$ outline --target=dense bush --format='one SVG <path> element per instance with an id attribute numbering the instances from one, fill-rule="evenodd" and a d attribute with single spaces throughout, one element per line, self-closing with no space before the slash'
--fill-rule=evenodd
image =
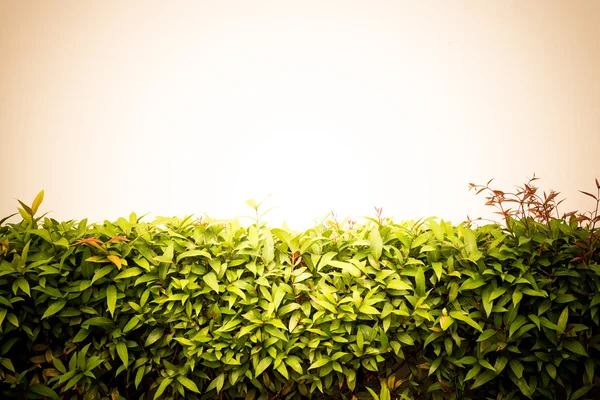
<path id="1" fill-rule="evenodd" d="M 600 271 L 596 230 L 597 214 L 554 217 L 535 214 L 536 195 L 531 183 L 515 197 L 522 208 L 520 215 L 503 208 L 511 196 L 487 187 L 473 187 L 490 193 L 488 203 L 501 207 L 505 225 L 492 223 L 474 228 L 467 223 L 456 226 L 434 219 L 398 224 L 380 216 L 364 225 L 341 224 L 331 220 L 301 233 L 271 228 L 260 222 L 244 228 L 236 220 L 226 221 L 160 218 L 150 224 L 133 215 L 100 225 L 35 217 L 43 197 L 41 193 L 30 208 L 21 202 L 21 222 L 0 224 L 0 389 L 3 398 L 130 399 L 178 398 L 263 399 L 314 398 L 357 399 L 506 399 L 517 398 L 580 399 L 600 397 L 600 381 L 596 374 L 600 358 Z"/>

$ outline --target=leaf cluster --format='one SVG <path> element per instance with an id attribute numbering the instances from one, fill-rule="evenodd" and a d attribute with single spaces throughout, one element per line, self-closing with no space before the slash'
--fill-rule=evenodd
<path id="1" fill-rule="evenodd" d="M 510 218 L 510 228 L 492 223 L 475 228 L 434 219 L 397 223 L 381 216 L 346 230 L 338 224 L 324 223 L 302 232 L 271 228 L 259 221 L 245 228 L 236 220 L 159 218 L 149 224 L 133 213 L 127 219 L 88 225 L 86 220 L 61 222 L 34 216 L 39 204 L 22 208 L 22 221 L 0 225 L 0 390 L 2 398 L 129 399 L 301 399 L 514 399 L 523 398 L 574 399 L 597 398 L 600 393 L 597 374 L 600 338 L 600 258 L 595 247 L 583 249 L 594 229 L 571 218 L 544 220 Z"/>

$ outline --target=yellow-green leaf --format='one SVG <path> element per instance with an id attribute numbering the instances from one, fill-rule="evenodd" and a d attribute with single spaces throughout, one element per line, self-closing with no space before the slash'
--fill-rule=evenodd
<path id="1" fill-rule="evenodd" d="M 215 273 L 211 271 L 207 274 L 203 276 L 203 281 L 213 290 L 218 293 L 219 293 L 219 286 L 217 277 Z"/>
<path id="2" fill-rule="evenodd" d="M 156 394 L 155 392 L 154 400 L 158 399 L 166 389 L 171 383 L 173 379 L 168 377 L 165 377 L 162 381 L 158 388 Z"/>
<path id="3" fill-rule="evenodd" d="M 114 280 L 124 279 L 139 276 L 143 271 L 141 268 L 137 267 L 132 267 L 126 269 L 122 271 L 116 276 L 115 275 Z"/>
<path id="4" fill-rule="evenodd" d="M 265 370 L 270 366 L 273 360 L 272 358 L 267 356 L 268 357 L 263 358 L 258 364 L 255 370 L 255 378 L 257 377 Z"/>
<path id="5" fill-rule="evenodd" d="M 561 335 L 565 332 L 568 320 L 569 312 L 569 306 L 565 307 L 561 313 L 557 323 L 557 334 Z"/>
<path id="6" fill-rule="evenodd" d="M 58 300 L 51 303 L 43 315 L 41 319 L 44 319 L 59 312 L 66 304 L 66 300 Z"/>
<path id="7" fill-rule="evenodd" d="M 35 198 L 32 204 L 31 210 L 32 212 L 32 216 L 35 215 L 44 198 L 44 190 L 41 190 Z"/>
<path id="8" fill-rule="evenodd" d="M 111 284 L 107 287 L 106 292 L 108 310 L 114 318 L 114 313 L 116 306 L 117 294 L 117 290 L 115 286 Z"/>
<path id="9" fill-rule="evenodd" d="M 382 252 L 383 244 L 379 229 L 376 227 L 372 229 L 369 235 L 371 255 L 377 260 L 379 260 L 381 256 Z"/>
<path id="10" fill-rule="evenodd" d="M 317 360 L 313 363 L 311 365 L 308 369 L 310 370 L 311 369 L 318 368 L 327 365 L 330 361 L 330 359 L 328 358 L 322 358 L 318 360 Z"/>
<path id="11" fill-rule="evenodd" d="M 190 379 L 184 376 L 180 375 L 175 379 L 182 385 L 187 389 L 196 393 L 200 392 L 196 384 Z"/>
<path id="12" fill-rule="evenodd" d="M 127 346 L 125 342 L 118 342 L 116 345 L 117 354 L 125 366 L 126 368 L 128 364 L 128 351 Z"/>

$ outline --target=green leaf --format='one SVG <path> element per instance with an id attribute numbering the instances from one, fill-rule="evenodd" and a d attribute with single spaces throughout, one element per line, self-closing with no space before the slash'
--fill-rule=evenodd
<path id="1" fill-rule="evenodd" d="M 507 290 L 507 288 L 503 287 L 499 287 L 501 288 L 497 288 L 492 291 L 489 297 L 490 301 L 492 301 L 504 294 Z"/>
<path id="2" fill-rule="evenodd" d="M 565 332 L 568 320 L 569 312 L 569 306 L 565 307 L 561 313 L 557 323 L 557 334 L 561 335 Z"/>
<path id="3" fill-rule="evenodd" d="M 454 319 L 451 317 L 442 315 L 440 318 L 440 324 L 441 328 L 445 331 L 446 330 L 454 323 Z"/>
<path id="4" fill-rule="evenodd" d="M 496 335 L 497 331 L 493 329 L 488 329 L 481 333 L 481 334 L 477 340 L 477 342 L 481 342 L 486 340 Z"/>
<path id="5" fill-rule="evenodd" d="M 496 372 L 495 368 L 486 360 L 484 359 L 479 359 L 478 362 L 481 366 L 485 368 L 494 372 Z"/>
<path id="6" fill-rule="evenodd" d="M 30 297 L 31 297 L 30 288 L 30 286 L 28 282 L 25 278 L 18 278 L 16 281 L 16 285 L 24 292 Z"/>
<path id="7" fill-rule="evenodd" d="M 556 296 L 555 301 L 558 303 L 566 303 L 574 301 L 578 300 L 577 299 L 574 295 L 568 294 L 560 294 Z"/>
<path id="8" fill-rule="evenodd" d="M 264 261 L 267 265 L 273 261 L 274 257 L 274 243 L 272 235 L 269 231 L 265 235 L 264 243 L 263 245 L 262 254 Z"/>
<path id="9" fill-rule="evenodd" d="M 137 389 L 143 378 L 145 374 L 145 365 L 143 365 L 138 368 L 136 373 L 135 380 L 134 385 L 135 383 L 135 388 Z"/>
<path id="10" fill-rule="evenodd" d="M 72 340 L 74 342 L 72 343 L 77 343 L 81 342 L 87 338 L 88 335 L 89 337 L 90 331 L 90 330 L 83 328 L 82 327 Z"/>
<path id="11" fill-rule="evenodd" d="M 530 314 L 529 317 L 529 318 L 537 327 L 539 331 L 540 328 L 540 322 L 539 318 L 535 315 L 534 314 Z"/>
<path id="12" fill-rule="evenodd" d="M 255 374 L 254 376 L 255 378 L 259 376 L 265 370 L 270 366 L 273 360 L 272 358 L 267 356 L 268 357 L 263 358 L 258 364 L 255 370 Z"/>
<path id="13" fill-rule="evenodd" d="M 379 260 L 381 256 L 382 252 L 383 245 L 381 236 L 378 228 L 376 227 L 371 230 L 369 235 L 371 255 L 377 260 Z"/>
<path id="14" fill-rule="evenodd" d="M 357 267 L 350 263 L 334 260 L 332 260 L 328 262 L 328 264 L 334 267 L 342 269 L 343 272 L 348 274 L 354 277 L 359 277 L 363 274 L 362 273 Z"/>
<path id="15" fill-rule="evenodd" d="M 469 278 L 460 286 L 459 291 L 460 292 L 475 289 L 485 285 L 486 283 L 483 279 L 479 278 Z"/>
<path id="16" fill-rule="evenodd" d="M 127 346 L 125 342 L 117 342 L 116 347 L 117 352 L 119 357 L 123 363 L 126 368 L 128 364 L 128 351 Z"/>
<path id="17" fill-rule="evenodd" d="M 172 378 L 166 377 L 162 379 L 162 381 L 157 390 L 154 397 L 154 400 L 158 399 L 166 389 L 171 383 L 173 380 Z"/>
<path id="18" fill-rule="evenodd" d="M 283 285 L 279 285 L 275 288 L 273 296 L 274 310 L 278 310 L 281 303 L 286 294 L 285 287 L 284 289 Z"/>
<path id="19" fill-rule="evenodd" d="M 192 250 L 186 251 L 178 255 L 176 259 L 176 263 L 179 263 L 182 259 L 190 257 L 197 257 L 201 256 L 209 259 L 213 258 L 209 255 L 211 254 L 203 250 L 201 250 L 195 249 L 197 250 Z"/>
<path id="20" fill-rule="evenodd" d="M 478 375 L 481 369 L 481 367 L 479 364 L 475 364 L 473 368 L 468 372 L 464 380 L 464 382 L 471 380 L 473 378 Z"/>
<path id="21" fill-rule="evenodd" d="M 13 313 L 9 313 L 6 318 L 12 324 L 17 327 L 19 327 L 19 321 L 17 317 Z"/>
<path id="22" fill-rule="evenodd" d="M 47 309 L 43 315 L 41 319 L 44 319 L 59 312 L 66 304 L 66 300 L 57 300 L 53 302 L 52 302 Z"/>
<path id="23" fill-rule="evenodd" d="M 522 374 L 524 370 L 524 366 L 517 360 L 512 360 L 508 363 L 511 369 L 518 379 L 522 378 Z"/>
<path id="24" fill-rule="evenodd" d="M 548 362 L 545 366 L 547 372 L 552 379 L 556 379 L 556 368 L 553 364 L 549 363 Z"/>
<path id="25" fill-rule="evenodd" d="M 597 385 L 593 384 L 592 384 L 580 388 L 573 393 L 569 399 L 570 400 L 577 400 L 583 396 L 590 390 Z"/>
<path id="26" fill-rule="evenodd" d="M 486 371 L 477 378 L 471 387 L 471 390 L 481 386 L 493 379 L 496 375 L 495 372 L 491 371 L 487 370 L 489 371 Z"/>
<path id="27" fill-rule="evenodd" d="M 522 326 L 526 323 L 527 323 L 527 317 L 523 316 L 524 315 L 520 315 L 516 317 L 516 318 L 511 324 L 509 328 L 509 337 L 512 337 L 515 332 Z"/>
<path id="28" fill-rule="evenodd" d="M 196 393 L 200 393 L 200 392 L 197 386 L 193 381 L 186 377 L 181 375 L 180 375 L 175 379 L 187 389 L 191 391 Z"/>
<path id="29" fill-rule="evenodd" d="M 413 346 L 414 344 L 414 340 L 408 333 L 404 332 L 397 334 L 397 339 L 401 342 L 409 346 Z"/>
<path id="30" fill-rule="evenodd" d="M 155 260 L 162 263 L 172 263 L 173 259 L 174 251 L 174 247 L 173 243 L 170 243 L 163 253 L 163 255 L 154 257 L 154 261 Z"/>
<path id="31" fill-rule="evenodd" d="M 484 289 L 482 293 L 482 300 L 483 306 L 487 316 L 489 317 L 492 311 L 493 307 L 493 302 L 489 300 L 491 294 L 493 290 L 493 286 L 488 284 Z"/>
<path id="32" fill-rule="evenodd" d="M 483 329 L 472 319 L 468 316 L 458 311 L 451 311 L 450 314 L 453 318 L 464 322 L 476 329 L 480 332 L 483 332 Z"/>
<path id="33" fill-rule="evenodd" d="M 514 304 L 515 308 L 520 302 L 523 296 L 523 294 L 520 290 L 516 289 L 515 290 L 512 295 L 513 306 Z"/>
<path id="34" fill-rule="evenodd" d="M 443 359 L 443 357 L 438 357 L 432 362 L 428 373 L 428 376 L 431 376 L 435 371 L 440 366 Z"/>
<path id="35" fill-rule="evenodd" d="M 575 340 L 571 339 L 568 339 L 563 342 L 563 346 L 572 352 L 582 356 L 588 357 L 588 355 L 583 346 L 581 343 Z"/>
<path id="36" fill-rule="evenodd" d="M 28 387 L 28 391 L 31 393 L 45 397 L 53 399 L 59 400 L 60 398 L 56 392 L 52 389 L 47 386 L 42 384 L 36 383 L 37 384 L 32 384 Z"/>
<path id="37" fill-rule="evenodd" d="M 144 346 L 147 347 L 151 345 L 160 339 L 163 335 L 163 329 L 159 327 L 153 329 L 146 339 Z"/>
<path id="38" fill-rule="evenodd" d="M 284 362 L 300 375 L 304 374 L 299 358 L 295 356 L 287 356 L 284 360 Z"/>
<path id="39" fill-rule="evenodd" d="M 91 344 L 87 344 L 87 345 L 83 347 L 80 351 L 76 353 L 77 355 L 76 363 L 77 367 L 81 370 L 85 370 L 86 369 L 86 365 L 87 359 L 86 360 L 87 352 Z"/>
<path id="40" fill-rule="evenodd" d="M 0 325 L 1 327 L 2 323 L 4 320 L 7 313 L 7 310 L 5 309 L 0 309 Z"/>
<path id="41" fill-rule="evenodd" d="M 435 274 L 438 280 L 441 280 L 441 278 L 443 271 L 443 267 L 441 262 L 432 262 L 431 264 Z"/>
<path id="42" fill-rule="evenodd" d="M 114 313 L 116 306 L 117 294 L 117 290 L 115 286 L 113 285 L 108 285 L 107 289 L 106 290 L 107 301 L 108 311 L 112 314 L 110 315 L 114 317 Z"/>
<path id="43" fill-rule="evenodd" d="M 416 273 L 415 278 L 415 285 L 416 283 L 415 293 L 418 297 L 422 297 L 425 295 L 426 291 L 425 281 L 425 277 L 423 267 L 419 266 Z"/>
<path id="44" fill-rule="evenodd" d="M 92 280 L 92 284 L 98 280 L 105 276 L 115 269 L 115 265 L 114 264 L 110 264 L 101 268 L 95 272 L 93 277 Z"/>
<path id="45" fill-rule="evenodd" d="M 558 327 L 553 323 L 545 317 L 541 317 L 540 319 L 539 317 L 540 323 L 541 325 L 549 329 L 556 331 L 558 330 Z"/>
<path id="46" fill-rule="evenodd" d="M 320 359 L 315 361 L 308 369 L 318 368 L 327 365 L 330 361 L 330 359 L 326 358 L 322 358 Z"/>
<path id="47" fill-rule="evenodd" d="M 374 400 L 380 400 L 379 396 L 378 396 L 374 390 L 369 387 L 366 387 L 369 392 L 371 395 L 373 399 Z"/>
<path id="48" fill-rule="evenodd" d="M 105 317 L 93 317 L 88 319 L 81 325 L 84 326 L 98 326 L 106 329 L 111 327 L 114 326 L 114 322 L 110 319 Z"/>
<path id="49" fill-rule="evenodd" d="M 243 322 L 242 319 L 236 318 L 231 318 L 222 326 L 218 329 L 217 328 L 217 332 L 229 332 L 233 330 L 236 326 Z"/>
<path id="50" fill-rule="evenodd" d="M 33 229 L 28 231 L 29 232 L 36 235 L 41 237 L 46 241 L 50 243 L 53 243 L 53 239 L 51 237 L 50 233 L 45 229 Z"/>
<path id="51" fill-rule="evenodd" d="M 394 290 L 413 290 L 413 287 L 405 282 L 398 279 L 395 279 L 390 281 L 387 285 L 387 289 Z"/>
<path id="52" fill-rule="evenodd" d="M 144 272 L 141 268 L 137 267 L 132 267 L 126 269 L 122 271 L 116 276 L 112 279 L 116 280 L 129 278 L 137 276 L 143 273 Z"/>
<path id="53" fill-rule="evenodd" d="M 7 358 L 0 358 L 0 364 L 4 366 L 7 369 L 13 372 L 15 372 L 15 369 L 13 365 L 11 360 Z"/>
<path id="54" fill-rule="evenodd" d="M 203 276 L 203 281 L 213 290 L 217 293 L 219 293 L 219 286 L 216 274 L 212 271 Z"/>
<path id="55" fill-rule="evenodd" d="M 60 359 L 52 357 L 52 362 L 55 368 L 60 372 L 64 374 L 68 372 L 67 371 L 64 365 L 61 361 Z"/>
<path id="56" fill-rule="evenodd" d="M 286 366 L 285 365 L 282 361 L 276 369 L 285 379 L 289 380 L 289 373 Z"/>

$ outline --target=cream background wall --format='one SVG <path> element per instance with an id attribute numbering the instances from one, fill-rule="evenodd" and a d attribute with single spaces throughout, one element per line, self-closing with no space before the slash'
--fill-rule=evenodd
<path id="1" fill-rule="evenodd" d="M 285 1 L 0 1 L 0 216 L 16 211 L 16 197 L 29 203 L 41 188 L 47 195 L 42 209 L 57 219 L 114 220 L 131 212 L 181 216 L 191 214 L 227 218 L 249 214 L 244 200 L 272 194 L 266 205 L 278 207 L 265 217 L 274 226 L 286 221 L 293 228 L 304 229 L 333 209 L 341 216 L 374 216 L 373 206 L 383 206 L 385 215 L 400 220 L 434 215 L 460 223 L 468 215 L 488 215 L 481 198 L 468 191 L 468 182 L 484 183 L 493 176 L 502 189 L 521 183 L 534 172 L 542 178 L 541 187 L 561 191 L 568 199 L 563 208 L 589 209 L 593 204 L 576 190 L 594 190 L 593 179 L 600 176 L 600 1 L 544 1 Z"/>

